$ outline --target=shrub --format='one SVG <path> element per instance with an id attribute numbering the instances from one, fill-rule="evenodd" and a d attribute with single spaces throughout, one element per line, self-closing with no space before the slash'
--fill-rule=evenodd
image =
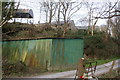
<path id="1" fill-rule="evenodd" d="M 90 56 L 102 59 L 116 57 L 118 57 L 119 53 L 118 48 L 118 46 L 110 36 L 107 40 L 103 38 L 105 37 L 103 36 L 94 36 L 90 37 L 84 38 L 85 42 L 85 47 L 84 45 L 85 49 L 86 50 L 84 50 L 86 54 L 89 54 Z"/>
<path id="2" fill-rule="evenodd" d="M 27 66 L 21 61 L 14 63 L 12 63 L 8 61 L 7 61 L 5 62 L 4 62 L 2 66 L 4 67 L 2 67 L 3 73 L 3 75 L 9 75 L 15 73 L 23 72 L 24 74 L 27 70 Z"/>

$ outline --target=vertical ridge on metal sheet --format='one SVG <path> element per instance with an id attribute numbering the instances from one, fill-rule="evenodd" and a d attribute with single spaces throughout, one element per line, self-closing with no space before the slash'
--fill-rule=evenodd
<path id="1" fill-rule="evenodd" d="M 81 39 L 40 39 L 36 40 L 26 40 L 10 41 L 3 41 L 2 44 L 3 47 L 2 48 L 3 59 L 7 59 L 8 61 L 12 63 L 16 63 L 20 61 L 21 61 L 26 65 L 30 67 L 37 67 L 41 69 L 55 70 L 64 69 L 70 67 L 76 67 L 73 65 L 77 64 L 79 58 L 83 57 L 83 40 Z"/>

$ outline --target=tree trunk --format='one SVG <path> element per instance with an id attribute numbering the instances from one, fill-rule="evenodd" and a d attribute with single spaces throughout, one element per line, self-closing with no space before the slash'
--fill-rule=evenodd
<path id="1" fill-rule="evenodd" d="M 50 15 L 49 20 L 49 24 L 51 24 L 52 18 L 52 11 L 50 9 Z"/>
<path id="2" fill-rule="evenodd" d="M 92 25 L 92 30 L 91 33 L 93 37 L 94 34 L 94 30 Z"/>
<path id="3" fill-rule="evenodd" d="M 52 18 L 53 17 L 52 14 L 53 13 L 52 6 L 54 5 L 50 4 L 50 13 L 49 20 L 49 24 L 51 24 Z"/>
<path id="4" fill-rule="evenodd" d="M 65 23 L 64 24 L 63 29 L 63 33 L 62 37 L 66 37 L 65 36 L 67 30 L 68 24 L 67 22 Z"/>
<path id="5" fill-rule="evenodd" d="M 89 19 L 88 30 L 88 34 L 90 34 L 90 30 L 89 30 L 91 26 L 91 12 L 89 15 Z"/>
<path id="6" fill-rule="evenodd" d="M 60 25 L 60 12 L 61 6 L 59 1 L 58 13 L 58 19 L 57 24 Z"/>
<path id="7" fill-rule="evenodd" d="M 48 21 L 48 11 L 46 11 L 46 24 Z"/>

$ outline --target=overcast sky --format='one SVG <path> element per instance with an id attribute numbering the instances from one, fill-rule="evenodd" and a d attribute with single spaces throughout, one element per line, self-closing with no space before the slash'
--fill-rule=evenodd
<path id="1" fill-rule="evenodd" d="M 44 1 L 42 0 L 20 0 L 20 6 L 18 7 L 21 9 L 32 9 L 33 11 L 34 16 L 33 20 L 34 18 L 34 23 L 37 24 L 40 19 L 41 24 L 42 23 L 46 22 L 45 21 L 45 14 L 43 11 L 40 15 L 40 3 L 38 3 Z M 87 16 L 87 9 L 83 7 L 84 8 L 81 8 L 77 13 L 76 12 L 72 18 L 73 21 L 74 19 L 75 25 L 79 26 L 88 25 L 86 24 L 80 24 L 79 18 L 80 19 Z M 86 1 L 96 2 L 100 1 L 98 2 L 112 1 L 117 1 L 115 0 L 88 0 Z M 106 23 L 106 21 L 104 20 L 99 19 L 97 23 L 97 25 L 107 24 Z M 21 21 L 25 22 L 26 22 L 28 21 L 24 19 Z M 19 1 L 19 0 L 15 0 L 15 1 Z M 72 0 L 72 1 L 76 1 L 76 0 Z M 79 2 L 81 0 L 77 0 Z M 20 21 L 19 19 L 16 21 Z M 53 0 L 56 1 L 58 0 Z M 40 18 L 41 16 L 41 20 Z"/>

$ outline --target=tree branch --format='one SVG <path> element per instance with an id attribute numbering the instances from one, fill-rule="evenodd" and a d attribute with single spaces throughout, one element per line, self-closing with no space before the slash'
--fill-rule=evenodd
<path id="1" fill-rule="evenodd" d="M 107 17 L 95 17 L 95 19 L 99 19 L 97 18 L 103 19 L 114 18 L 112 17 L 120 16 L 120 14 L 116 15 L 112 15 Z"/>

